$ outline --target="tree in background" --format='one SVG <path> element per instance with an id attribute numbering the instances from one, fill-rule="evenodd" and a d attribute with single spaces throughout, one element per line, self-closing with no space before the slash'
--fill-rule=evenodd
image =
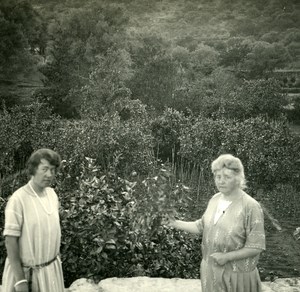
<path id="1" fill-rule="evenodd" d="M 41 18 L 28 1 L 19 1 L 15 0 L 9 1 L 3 0 L 0 4 L 0 88 L 1 92 L 0 99 L 1 103 L 5 102 L 8 107 L 18 104 L 22 104 L 30 101 L 31 91 L 24 91 L 24 88 L 17 88 L 22 83 L 29 83 L 30 86 L 32 79 L 39 79 L 39 77 L 35 77 L 37 74 L 36 66 L 40 59 L 39 54 L 43 49 L 45 45 L 43 35 L 44 29 L 43 22 Z"/>
<path id="2" fill-rule="evenodd" d="M 248 81 L 246 80 L 237 87 L 229 95 L 224 97 L 224 102 L 222 106 L 223 115 L 228 118 L 247 119 L 245 118 L 255 117 L 260 115 L 264 115 L 271 118 L 279 118 L 284 112 L 284 107 L 287 103 L 286 96 L 281 93 L 281 89 L 278 81 L 273 79 L 264 80 L 263 78 L 258 80 L 252 80 Z"/>
<path id="3" fill-rule="evenodd" d="M 141 37 L 140 42 L 140 47 L 138 48 L 133 56 L 133 62 L 134 74 L 128 84 L 128 86 L 132 92 L 132 97 L 135 99 L 141 99 L 146 105 L 151 105 L 158 110 L 162 110 L 164 106 L 172 106 L 173 94 L 176 86 L 175 82 L 176 78 L 176 69 L 170 53 L 168 49 L 169 45 L 162 38 L 155 36 L 146 34 Z"/>
<path id="4" fill-rule="evenodd" d="M 39 68 L 44 74 L 44 86 L 36 96 L 40 100 L 50 105 L 56 113 L 68 118 L 80 118 L 83 105 L 98 103 L 98 112 L 105 111 L 105 104 L 119 96 L 137 98 L 159 111 L 165 107 L 172 107 L 179 110 L 191 109 L 195 112 L 204 112 L 207 108 L 212 115 L 230 90 L 234 90 L 230 83 L 222 97 L 219 90 L 224 84 L 218 85 L 214 72 L 222 72 L 224 76 L 229 75 L 220 66 L 233 71 L 235 82 L 242 82 L 243 78 L 252 79 L 269 78 L 269 73 L 278 68 L 297 68 L 299 31 L 294 11 L 297 10 L 296 1 L 268 1 L 264 6 L 258 1 L 251 2 L 231 0 L 225 1 L 189 1 L 184 4 L 176 1 L 153 1 L 143 4 L 132 1 L 101 1 L 101 4 L 90 0 L 83 2 L 78 0 L 62 1 L 41 1 L 35 0 L 19 2 L 5 0 L 1 5 L 2 35 L 8 39 L 0 43 L 0 57 L 1 73 L 10 70 L 21 74 L 32 67 L 36 72 Z M 6 98 L 11 104 L 20 103 L 23 99 L 11 91 Z M 31 100 L 31 94 L 25 90 L 26 83 L 21 89 L 25 100 Z M 280 28 L 275 25 L 275 21 L 284 22 Z M 106 71 L 105 67 L 112 65 L 114 69 Z M 7 88 L 13 89 L 13 84 L 7 84 Z M 17 63 L 21 66 L 20 70 L 16 70 Z M 170 5 L 171 11 L 165 9 Z M 117 70 L 115 66 L 123 66 Z M 118 76 L 117 71 L 123 71 Z"/>
<path id="5" fill-rule="evenodd" d="M 251 50 L 251 45 L 252 41 L 250 38 L 242 37 L 232 37 L 234 38 L 229 38 L 225 43 L 224 49 L 222 49 L 220 56 L 220 65 L 222 65 L 226 67 L 232 67 L 235 69 L 237 69 L 240 63 L 244 61 L 247 55 Z"/>
<path id="6" fill-rule="evenodd" d="M 288 29 L 284 35 L 283 34 L 283 38 L 281 42 L 287 49 L 292 61 L 293 67 L 297 67 L 297 64 L 299 67 L 300 59 L 300 45 L 299 47 L 300 39 L 300 30 L 296 28 L 291 28 L 293 29 Z"/>
<path id="7" fill-rule="evenodd" d="M 89 77 L 98 65 L 97 59 L 99 55 L 105 56 L 108 49 L 112 47 L 116 48 L 121 47 L 122 37 L 122 27 L 127 20 L 121 8 L 117 6 L 109 5 L 104 6 L 95 3 L 87 2 L 83 7 L 64 10 L 55 18 L 51 22 L 48 27 L 49 40 L 47 46 L 47 62 L 42 70 L 47 78 L 45 85 L 45 89 L 40 92 L 42 99 L 46 101 L 53 107 L 54 111 L 65 117 L 78 117 L 80 108 L 82 101 L 79 95 L 73 95 L 73 93 L 89 83 Z"/>
<path id="8" fill-rule="evenodd" d="M 253 44 L 250 52 L 246 56 L 244 62 L 240 66 L 246 71 L 248 71 L 249 78 L 260 78 L 276 69 L 283 68 L 288 61 L 290 61 L 290 57 L 286 48 L 282 44 L 276 43 L 271 44 L 266 42 L 258 41 Z"/>
<path id="9" fill-rule="evenodd" d="M 109 111 L 113 104 L 118 99 L 124 99 L 130 97 L 131 93 L 129 88 L 126 87 L 125 83 L 132 76 L 131 63 L 131 59 L 129 53 L 124 49 L 118 49 L 116 50 L 109 50 L 106 55 L 98 55 L 95 61 L 96 65 L 90 75 L 87 84 L 83 87 L 75 94 L 79 95 L 78 99 L 82 98 L 82 104 L 80 107 L 80 113 L 81 117 L 95 117 L 100 116 Z"/>
<path id="10" fill-rule="evenodd" d="M 214 71 L 213 70 L 217 68 L 219 60 L 219 53 L 213 48 L 209 46 L 203 44 L 199 44 L 195 50 L 191 52 L 189 61 L 190 63 L 193 78 L 191 79 L 200 79 L 203 75 L 205 76 L 210 74 Z"/>

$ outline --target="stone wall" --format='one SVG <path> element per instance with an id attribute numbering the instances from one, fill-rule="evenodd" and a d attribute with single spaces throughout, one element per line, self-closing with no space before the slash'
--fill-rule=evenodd
<path id="1" fill-rule="evenodd" d="M 201 282 L 197 279 L 186 279 L 174 278 L 170 279 L 160 278 L 138 277 L 134 277 L 132 278 L 109 278 L 101 281 L 97 284 L 90 280 L 84 279 L 84 278 L 76 280 L 65 292 L 201 292 Z M 300 292 L 300 278 L 285 278 L 283 279 L 277 279 L 273 282 L 262 282 L 263 292 Z M 0 292 L 2 291 L 0 285 Z"/>
<path id="2" fill-rule="evenodd" d="M 97 284 L 86 279 L 80 279 L 75 281 L 66 292 L 201 292 L 201 282 L 197 279 L 184 279 L 174 278 L 170 279 L 160 278 L 138 277 L 131 278 L 109 278 L 101 281 Z M 277 279 L 273 282 L 262 282 L 263 292 L 300 292 L 300 278 L 285 278 L 283 279 Z"/>

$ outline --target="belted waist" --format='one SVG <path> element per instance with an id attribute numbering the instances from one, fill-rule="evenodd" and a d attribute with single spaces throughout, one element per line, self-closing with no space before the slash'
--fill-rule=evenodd
<path id="1" fill-rule="evenodd" d="M 29 277 L 28 282 L 29 292 L 33 291 L 32 290 L 32 280 L 33 270 L 35 270 L 43 268 L 49 265 L 57 260 L 59 255 L 56 255 L 54 258 L 47 262 L 41 264 L 29 266 L 22 264 L 22 267 L 30 269 L 29 270 Z"/>
<path id="2" fill-rule="evenodd" d="M 56 261 L 59 255 L 56 255 L 54 258 L 47 262 L 41 264 L 35 265 L 31 265 L 29 266 L 22 264 L 22 267 L 32 269 L 39 269 L 45 267 L 49 265 L 55 261 Z"/>

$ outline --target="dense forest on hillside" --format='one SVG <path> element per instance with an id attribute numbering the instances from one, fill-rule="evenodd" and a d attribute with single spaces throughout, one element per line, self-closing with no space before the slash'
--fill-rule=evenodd
<path id="1" fill-rule="evenodd" d="M 295 0 L 246 1 L 177 1 L 173 0 L 131 1 L 81 1 L 77 0 L 59 1 L 36 1 L 3 0 L 0 5 L 0 73 L 1 99 L 9 107 L 15 104 L 27 104 L 35 100 L 49 104 L 57 114 L 69 118 L 79 118 L 92 113 L 100 116 L 109 109 L 113 101 L 122 98 L 138 99 L 157 110 L 169 107 L 181 110 L 189 109 L 196 113 L 205 112 L 210 115 L 217 111 L 222 103 L 244 102 L 245 87 L 249 87 L 248 81 L 254 82 L 259 79 L 270 79 L 274 71 L 281 69 L 300 70 L 299 53 L 300 30 L 299 4 Z M 293 87 L 299 87 L 299 80 L 293 80 Z M 275 97 L 275 108 L 279 105 Z M 278 94 L 274 89 L 272 95 Z"/>

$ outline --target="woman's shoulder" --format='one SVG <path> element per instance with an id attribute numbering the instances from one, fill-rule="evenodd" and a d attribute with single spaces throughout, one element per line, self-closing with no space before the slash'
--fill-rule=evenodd
<path id="1" fill-rule="evenodd" d="M 221 195 L 221 193 L 219 192 L 215 194 L 210 198 L 209 203 L 217 202 L 219 199 Z"/>
<path id="2" fill-rule="evenodd" d="M 215 194 L 210 198 L 212 199 L 216 199 L 220 197 L 221 196 L 221 192 L 219 192 Z"/>
<path id="3" fill-rule="evenodd" d="M 26 189 L 26 185 L 23 186 L 14 191 L 12 195 L 8 196 L 7 204 L 7 208 L 9 208 L 11 206 L 19 206 L 23 205 L 27 198 L 30 193 L 29 194 L 27 187 Z"/>
<path id="4" fill-rule="evenodd" d="M 14 191 L 12 195 L 9 197 L 12 199 L 20 199 L 29 194 L 30 194 L 30 191 L 27 184 L 22 186 L 21 187 Z"/>
<path id="5" fill-rule="evenodd" d="M 260 203 L 250 195 L 245 192 L 244 192 L 243 196 L 243 200 L 245 203 L 247 205 L 251 207 L 251 206 L 256 207 L 256 206 L 260 207 Z"/>

